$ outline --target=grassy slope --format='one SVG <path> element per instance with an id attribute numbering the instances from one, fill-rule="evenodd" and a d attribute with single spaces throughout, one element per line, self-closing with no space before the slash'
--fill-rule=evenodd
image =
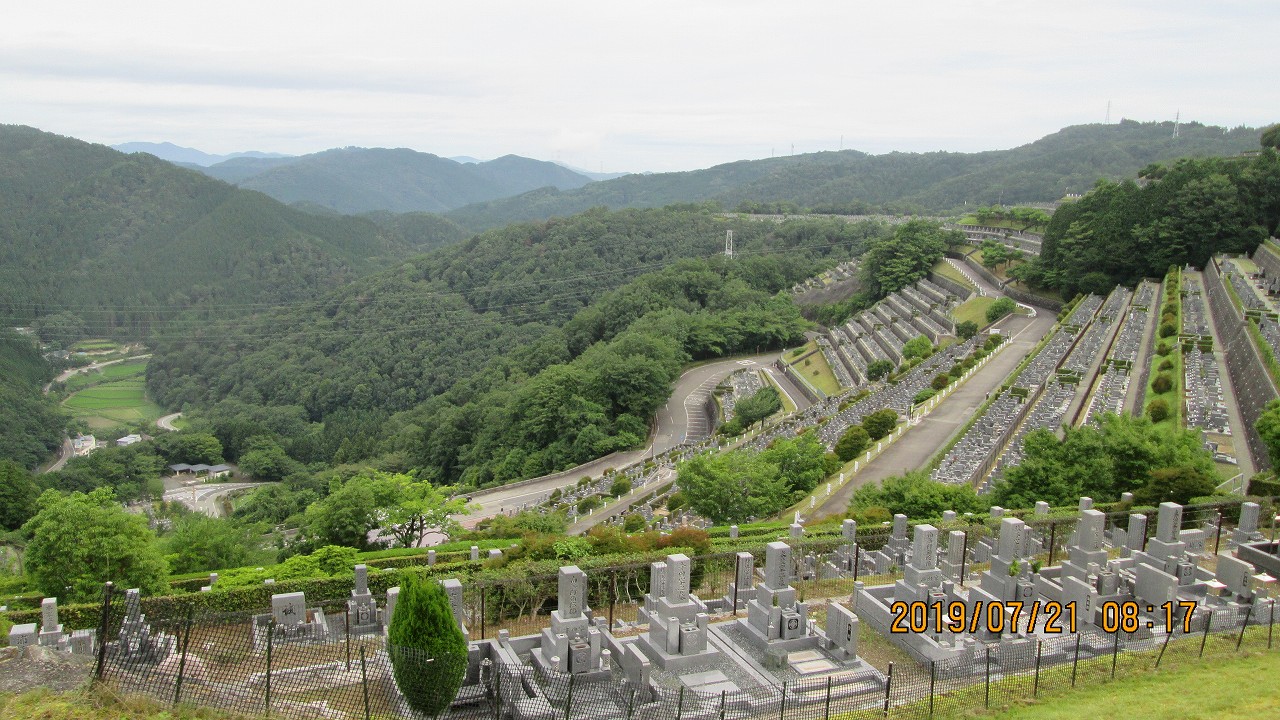
<path id="1" fill-rule="evenodd" d="M 966 287 L 976 289 L 975 285 L 958 270 L 945 260 L 941 260 L 933 266 L 932 271 L 943 277 L 950 279 Z"/>
<path id="2" fill-rule="evenodd" d="M 953 318 L 957 324 L 966 321 L 974 321 L 980 329 L 988 324 L 986 313 L 989 306 L 994 303 L 996 298 L 984 296 L 976 296 L 959 305 L 952 313 Z"/>
<path id="3" fill-rule="evenodd" d="M 1145 673 L 1104 684 L 1095 684 L 1048 696 L 1038 703 L 989 716 L 1001 720 L 1070 720 L 1122 716 L 1130 720 L 1160 720 L 1176 718 L 1180 720 L 1226 720 L 1280 717 L 1280 695 L 1264 678 L 1273 678 L 1280 674 L 1280 652 L 1237 659 L 1217 660 L 1199 665 L 1189 665 L 1176 670 Z"/>
<path id="4" fill-rule="evenodd" d="M 792 359 L 789 352 L 783 359 L 793 366 L 795 370 L 819 390 L 828 395 L 834 395 L 840 393 L 843 388 L 836 379 L 834 374 L 821 351 L 817 349 L 816 341 L 812 341 L 803 347 L 808 351 L 814 351 L 800 359 Z"/>

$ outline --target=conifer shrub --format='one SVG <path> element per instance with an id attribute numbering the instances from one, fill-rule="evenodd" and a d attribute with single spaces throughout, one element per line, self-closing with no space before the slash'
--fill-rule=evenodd
<path id="1" fill-rule="evenodd" d="M 406 575 L 388 630 L 388 650 L 396 683 L 411 709 L 428 717 L 437 718 L 449 708 L 464 679 L 467 663 L 467 642 L 453 616 L 447 596 L 442 586 L 435 580 Z"/>
<path id="2" fill-rule="evenodd" d="M 1168 373 L 1159 373 L 1152 384 L 1152 388 L 1156 393 L 1161 394 L 1168 392 L 1173 388 L 1173 381 L 1172 376 Z"/>
<path id="3" fill-rule="evenodd" d="M 1170 414 L 1170 410 L 1168 402 L 1162 398 L 1157 398 L 1147 405 L 1147 414 L 1154 423 L 1158 423 L 1163 421 L 1168 418 Z"/>

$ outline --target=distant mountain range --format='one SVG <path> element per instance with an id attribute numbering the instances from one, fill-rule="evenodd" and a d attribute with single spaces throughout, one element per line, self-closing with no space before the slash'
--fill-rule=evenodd
<path id="1" fill-rule="evenodd" d="M 276 199 L 312 211 L 328 209 L 345 215 L 379 211 L 404 212 L 442 212 L 475 203 L 507 197 L 542 188 L 571 191 L 593 181 L 593 177 L 554 163 L 510 155 L 484 162 L 469 157 L 445 158 L 408 149 L 362 148 L 339 148 L 298 157 L 254 152 L 215 156 L 170 144 L 128 143 L 116 148 L 128 152 L 145 152 L 247 189 L 258 190 Z"/>
<path id="2" fill-rule="evenodd" d="M 462 239 L 462 231 L 443 217 L 421 214 L 322 217 L 285 206 L 259 193 L 246 191 L 145 154 L 131 154 L 22 126 L 0 125 L 0 325 L 23 325 L 40 316 L 69 311 L 89 334 L 108 334 L 119 328 L 132 335 L 145 335 L 153 323 L 184 311 L 217 306 L 220 314 L 250 311 L 259 305 L 310 299 L 365 273 L 381 269 L 418 252 Z M 271 161 L 259 158 L 240 158 L 232 161 Z"/>
<path id="3" fill-rule="evenodd" d="M 1183 122 L 1175 139 L 1173 122 L 1139 122 L 1126 120 L 1119 123 L 1072 126 L 1018 148 L 974 153 L 893 153 L 873 155 L 851 150 L 728 163 L 699 171 L 631 175 L 567 190 L 541 188 L 518 196 L 487 201 L 452 211 L 446 215 L 471 231 L 477 231 L 514 222 L 568 216 L 593 207 L 659 207 L 675 203 L 718 202 L 727 209 L 789 206 L 797 209 L 846 214 L 878 212 L 931 213 L 962 211 L 964 207 L 997 203 L 1050 202 L 1090 189 L 1099 178 L 1131 178 L 1146 165 L 1188 156 L 1224 156 L 1257 149 L 1261 130 L 1244 127 L 1230 129 Z"/>
<path id="4" fill-rule="evenodd" d="M 156 143 L 150 142 L 128 142 L 110 146 L 114 149 L 126 153 L 144 152 L 174 163 L 207 167 L 230 159 L 243 157 L 260 158 L 274 158 L 289 157 L 284 154 L 254 151 L 239 152 L 222 155 L 211 154 L 192 148 L 179 146 L 169 142 Z"/>

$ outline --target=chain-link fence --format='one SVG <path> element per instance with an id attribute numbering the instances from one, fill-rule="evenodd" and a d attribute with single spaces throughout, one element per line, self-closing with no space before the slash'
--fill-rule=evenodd
<path id="1" fill-rule="evenodd" d="M 840 718 L 957 718 L 1047 694 L 1165 668 L 1273 649 L 1276 612 L 1274 600 L 1198 613 L 1187 627 L 1142 629 L 1134 633 L 1104 633 L 1091 627 L 1078 634 L 1038 634 L 987 645 L 974 642 L 945 660 L 917 664 L 864 623 L 860 651 L 866 664 L 859 670 L 779 682 L 768 679 L 751 686 L 708 692 L 670 683 L 640 682 L 617 661 L 587 675 L 565 674 L 523 661 L 533 643 L 506 639 L 534 634 L 548 625 L 541 612 L 503 620 L 486 626 L 487 637 L 503 636 L 507 653 L 494 641 L 473 643 L 460 692 L 445 699 L 421 669 L 441 660 L 423 657 L 420 651 L 389 647 L 380 627 L 352 625 L 346 603 L 311 606 L 298 624 L 278 625 L 271 611 L 196 615 L 153 622 L 144 617 L 125 617 L 120 598 L 106 593 L 96 674 L 123 692 L 143 694 L 167 702 L 289 718 L 425 718 L 411 708 L 435 705 L 448 718 L 538 718 L 542 720 L 771 718 L 801 720 Z M 621 565 L 594 576 L 590 597 L 605 598 L 621 636 L 632 634 L 627 627 L 647 579 L 647 565 Z M 703 567 L 693 586 L 712 593 L 726 584 L 725 554 L 694 558 Z M 852 578 L 796 580 L 815 597 L 844 594 Z M 469 588 L 484 612 L 490 610 L 500 588 Z M 888 576 L 862 577 L 870 584 L 888 581 Z M 728 609 L 717 620 L 733 621 Z M 530 578 L 539 587 L 546 579 Z"/>

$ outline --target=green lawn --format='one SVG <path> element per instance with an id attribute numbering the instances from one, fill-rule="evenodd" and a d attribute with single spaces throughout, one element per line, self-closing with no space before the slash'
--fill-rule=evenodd
<path id="1" fill-rule="evenodd" d="M 78 342 L 71 346 L 71 351 L 92 352 L 97 352 L 117 350 L 121 347 L 119 344 L 113 341 L 106 339 L 87 339 Z"/>
<path id="2" fill-rule="evenodd" d="M 1034 704 L 984 716 L 1001 720 L 1076 720 L 1080 718 L 1124 717 L 1129 720 L 1238 720 L 1280 717 L 1280 692 L 1275 691 L 1272 678 L 1280 674 L 1280 651 L 1268 654 L 1220 659 L 1185 665 L 1176 669 L 1139 673 L 1112 682 L 1083 684 L 1074 689 L 1047 694 Z"/>
<path id="3" fill-rule="evenodd" d="M 91 429 L 104 430 L 123 425 L 134 425 L 140 422 L 151 422 L 165 414 L 163 408 L 146 398 L 144 383 L 140 376 L 107 382 L 76 392 L 65 400 L 63 404 L 76 418 L 85 420 Z"/>
<path id="4" fill-rule="evenodd" d="M 804 346 L 805 351 L 814 350 L 802 359 L 793 356 L 792 352 L 784 353 L 784 360 L 793 366 L 797 372 L 816 388 L 827 395 L 834 395 L 839 393 L 843 390 L 822 353 L 817 348 L 816 342 L 812 341 Z"/>
<path id="5" fill-rule="evenodd" d="M 987 325 L 986 310 L 994 303 L 997 298 L 985 296 L 976 296 L 964 302 L 953 310 L 952 315 L 957 324 L 966 321 L 974 321 L 980 328 Z"/>
<path id="6" fill-rule="evenodd" d="M 65 383 L 68 392 L 75 392 L 94 385 L 99 385 L 106 382 L 131 378 L 139 378 L 144 376 L 147 364 L 144 360 L 136 362 L 124 362 L 106 366 L 97 370 L 87 371 L 71 376 Z"/>
<path id="7" fill-rule="evenodd" d="M 933 266 L 932 271 L 943 277 L 950 279 L 966 287 L 976 290 L 976 286 L 957 269 L 944 260 L 941 260 Z"/>

